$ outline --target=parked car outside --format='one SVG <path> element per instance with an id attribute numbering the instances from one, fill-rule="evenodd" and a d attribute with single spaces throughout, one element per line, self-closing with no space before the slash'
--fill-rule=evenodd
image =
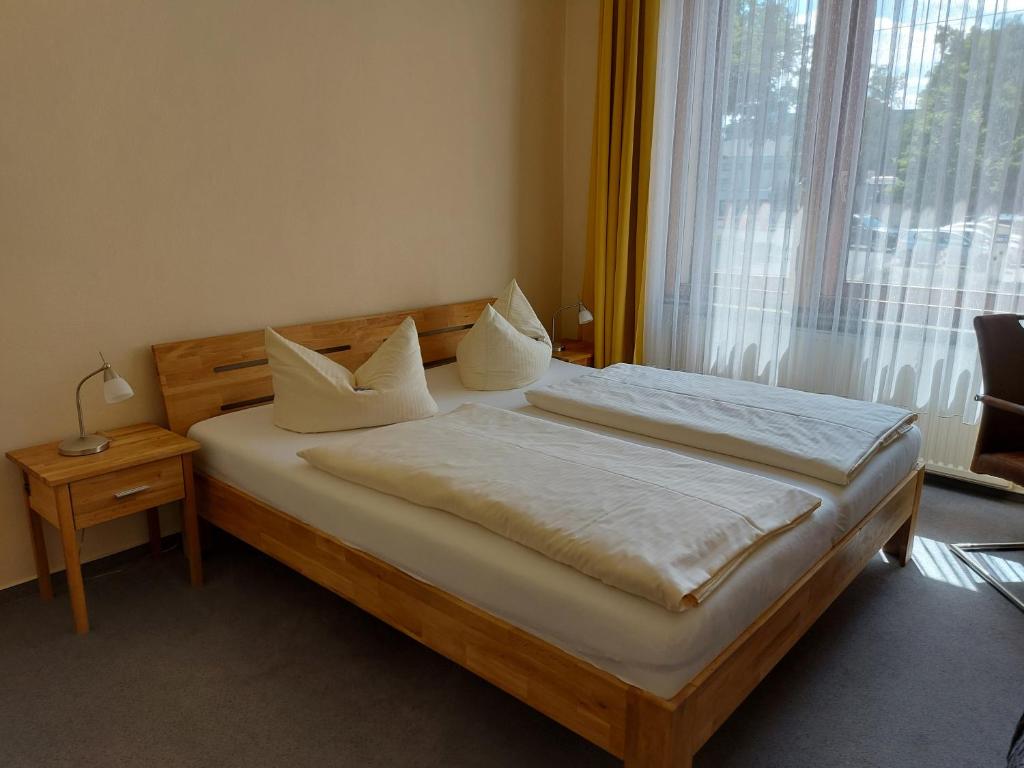
<path id="1" fill-rule="evenodd" d="M 886 226 L 880 219 L 874 216 L 859 214 L 853 214 L 851 220 L 849 241 L 851 247 L 859 247 L 874 250 L 885 250 L 891 252 L 897 248 L 899 232 L 898 228 Z"/>

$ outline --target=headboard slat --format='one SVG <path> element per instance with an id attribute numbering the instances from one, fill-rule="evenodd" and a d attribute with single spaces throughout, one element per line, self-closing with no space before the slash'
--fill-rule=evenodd
<path id="1" fill-rule="evenodd" d="M 194 423 L 223 413 L 263 404 L 273 399 L 272 375 L 267 364 L 263 330 L 159 344 L 152 347 L 170 429 L 184 435 Z M 419 330 L 421 353 L 426 367 L 453 361 L 458 343 L 492 299 L 479 299 L 474 301 L 443 305 L 415 310 L 276 328 L 284 337 L 322 353 L 352 370 L 362 364 L 406 317 L 412 316 Z"/>

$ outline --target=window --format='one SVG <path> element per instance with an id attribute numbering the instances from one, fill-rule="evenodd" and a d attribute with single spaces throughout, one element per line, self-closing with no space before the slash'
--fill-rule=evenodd
<path id="1" fill-rule="evenodd" d="M 922 413 L 973 421 L 981 377 L 971 321 L 979 312 L 1024 312 L 1024 0 L 662 0 L 653 158 L 645 349 L 648 363 L 905 405 Z"/>

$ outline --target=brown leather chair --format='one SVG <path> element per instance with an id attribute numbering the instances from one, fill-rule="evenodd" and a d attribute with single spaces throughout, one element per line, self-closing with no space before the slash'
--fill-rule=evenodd
<path id="1" fill-rule="evenodd" d="M 985 393 L 974 398 L 984 405 L 971 470 L 976 473 L 994 476 L 1024 486 L 1024 328 L 1021 324 L 1024 315 L 1010 314 L 992 314 L 975 317 L 974 324 L 980 355 Z M 950 547 L 958 557 L 1024 612 L 1024 601 L 1012 593 L 967 555 L 972 551 L 1011 551 L 1024 550 L 1024 542 L 955 544 Z"/>

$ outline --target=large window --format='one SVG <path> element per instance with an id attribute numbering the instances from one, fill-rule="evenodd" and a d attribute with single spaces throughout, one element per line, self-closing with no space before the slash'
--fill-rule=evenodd
<path id="1" fill-rule="evenodd" d="M 926 407 L 932 387 L 946 394 L 935 405 L 957 410 L 958 389 L 969 395 L 977 356 L 971 320 L 980 312 L 1019 310 L 1024 287 L 1024 222 L 1020 168 L 1024 144 L 1024 4 L 1005 1 L 953 2 L 946 0 L 907 2 L 884 0 L 876 10 L 848 244 L 845 315 L 869 323 L 865 333 L 882 334 L 894 326 L 892 343 L 875 346 L 876 353 L 921 368 L 915 406 Z"/>
<path id="2" fill-rule="evenodd" d="M 1024 0 L 663 0 L 653 169 L 645 347 L 650 363 L 901 404 L 919 411 L 974 420 L 972 397 L 981 384 L 971 320 L 980 312 L 1024 310 Z"/>

